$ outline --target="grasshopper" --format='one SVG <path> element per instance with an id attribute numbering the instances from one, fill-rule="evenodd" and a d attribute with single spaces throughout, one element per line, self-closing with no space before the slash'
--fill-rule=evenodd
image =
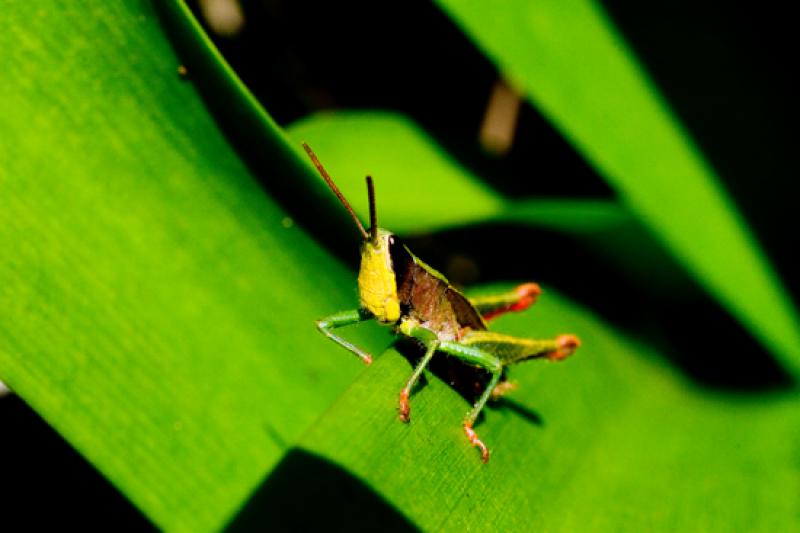
<path id="1" fill-rule="evenodd" d="M 479 449 L 483 463 L 489 461 L 489 450 L 472 427 L 489 398 L 497 398 L 514 387 L 511 383 L 503 380 L 505 367 L 531 359 L 564 360 L 581 344 L 576 336 L 568 334 L 545 340 L 525 339 L 488 331 L 487 322 L 506 312 L 523 311 L 535 302 L 541 291 L 537 283 L 525 283 L 506 293 L 469 299 L 451 285 L 445 277 L 414 255 L 396 235 L 377 226 L 374 186 L 370 176 L 366 177 L 370 214 L 370 230 L 366 230 L 350 205 L 309 146 L 303 142 L 304 148 L 322 177 L 353 219 L 363 238 L 358 282 L 360 305 L 358 309 L 340 312 L 317 321 L 316 326 L 327 337 L 356 355 L 366 364 L 371 364 L 373 356 L 334 333 L 335 329 L 372 319 L 394 328 L 396 333 L 415 339 L 425 347 L 425 352 L 399 395 L 399 416 L 404 423 L 410 420 L 410 393 L 436 352 L 447 354 L 467 364 L 487 371 L 491 377 L 488 384 L 463 421 L 463 429 L 470 443 Z"/>

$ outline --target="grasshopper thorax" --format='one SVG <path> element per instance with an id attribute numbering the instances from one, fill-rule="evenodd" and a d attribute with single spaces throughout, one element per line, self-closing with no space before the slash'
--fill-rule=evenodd
<path id="1" fill-rule="evenodd" d="M 399 300 L 397 292 L 397 279 L 395 273 L 392 256 L 392 249 L 395 245 L 396 238 L 391 232 L 376 228 L 373 236 L 364 240 L 361 249 L 361 262 L 358 280 L 359 293 L 361 306 L 375 316 L 380 322 L 392 324 L 398 321 L 401 313 Z"/>

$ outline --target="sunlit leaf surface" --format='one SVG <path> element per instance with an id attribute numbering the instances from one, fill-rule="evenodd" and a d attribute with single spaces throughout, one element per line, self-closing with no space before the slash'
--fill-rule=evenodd
<path id="1" fill-rule="evenodd" d="M 322 342 L 312 322 L 322 314 L 355 304 L 351 273 L 319 248 L 253 180 L 203 107 L 193 86 L 175 72 L 179 62 L 148 3 L 46 5 L 35 11 L 20 3 L 3 7 L 0 129 L 5 140 L 0 148 L 0 318 L 0 377 L 96 466 L 160 527 L 195 531 L 218 528 L 282 454 L 287 443 L 300 434 L 361 369 L 356 365 L 343 365 L 335 346 Z M 305 169 L 299 167 L 275 167 L 281 179 Z"/>

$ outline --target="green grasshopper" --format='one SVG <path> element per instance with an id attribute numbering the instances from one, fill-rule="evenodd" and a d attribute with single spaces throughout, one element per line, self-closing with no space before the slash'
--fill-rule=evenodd
<path id="1" fill-rule="evenodd" d="M 414 255 L 394 234 L 377 226 L 374 186 L 370 176 L 366 177 L 370 212 L 370 230 L 366 230 L 345 198 L 308 145 L 303 143 L 304 148 L 322 177 L 352 217 L 363 238 L 360 269 L 358 280 L 360 307 L 354 310 L 340 312 L 317 321 L 317 327 L 326 336 L 359 357 L 365 364 L 371 364 L 373 356 L 334 333 L 334 329 L 371 319 L 394 327 L 396 332 L 419 341 L 427 349 L 400 393 L 399 416 L 404 423 L 410 420 L 409 398 L 412 389 L 437 351 L 454 357 L 467 364 L 487 371 L 491 376 L 486 388 L 464 419 L 463 428 L 470 443 L 479 448 L 483 463 L 489 461 L 489 450 L 472 427 L 489 398 L 496 398 L 513 388 L 512 384 L 502 380 L 506 366 L 531 359 L 542 358 L 554 361 L 562 360 L 572 354 L 581 343 L 576 336 L 567 334 L 546 340 L 525 339 L 488 331 L 487 321 L 507 312 L 526 310 L 542 292 L 536 283 L 526 283 L 507 293 L 468 299 L 452 286 L 445 277 Z"/>

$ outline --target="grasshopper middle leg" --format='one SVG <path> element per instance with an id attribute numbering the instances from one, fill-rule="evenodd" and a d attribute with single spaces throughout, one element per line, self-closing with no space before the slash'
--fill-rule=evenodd
<path id="1" fill-rule="evenodd" d="M 552 339 L 541 340 L 520 338 L 488 331 L 470 331 L 459 341 L 439 341 L 434 333 L 410 321 L 404 321 L 399 328 L 400 332 L 424 343 L 427 349 L 424 357 L 417 366 L 400 395 L 400 418 L 408 422 L 409 409 L 408 399 L 412 387 L 437 350 L 455 357 L 465 363 L 488 371 L 492 376 L 485 390 L 467 414 L 463 423 L 464 432 L 472 445 L 479 448 L 483 462 L 488 462 L 490 455 L 488 448 L 475 431 L 473 426 L 485 405 L 495 392 L 502 394 L 506 390 L 498 388 L 504 367 L 531 359 L 540 358 L 558 361 L 570 356 L 581 343 L 575 335 L 560 335 Z"/>
<path id="2" fill-rule="evenodd" d="M 407 422 L 410 420 L 410 408 L 409 399 L 411 391 L 422 373 L 429 363 L 439 345 L 438 341 L 432 341 L 427 345 L 427 349 L 425 354 L 415 368 L 412 375 L 403 389 L 400 394 L 400 401 L 399 414 L 402 421 Z"/>
<path id="3" fill-rule="evenodd" d="M 440 350 L 465 362 L 482 368 L 490 372 L 492 376 L 486 388 L 480 397 L 475 403 L 464 419 L 463 426 L 466 435 L 472 445 L 478 447 L 481 452 L 481 458 L 484 463 L 488 462 L 490 456 L 488 448 L 478 436 L 473 427 L 476 420 L 501 379 L 503 368 L 503 363 L 499 358 L 484 350 L 457 342 L 443 342 L 440 346 Z"/>

